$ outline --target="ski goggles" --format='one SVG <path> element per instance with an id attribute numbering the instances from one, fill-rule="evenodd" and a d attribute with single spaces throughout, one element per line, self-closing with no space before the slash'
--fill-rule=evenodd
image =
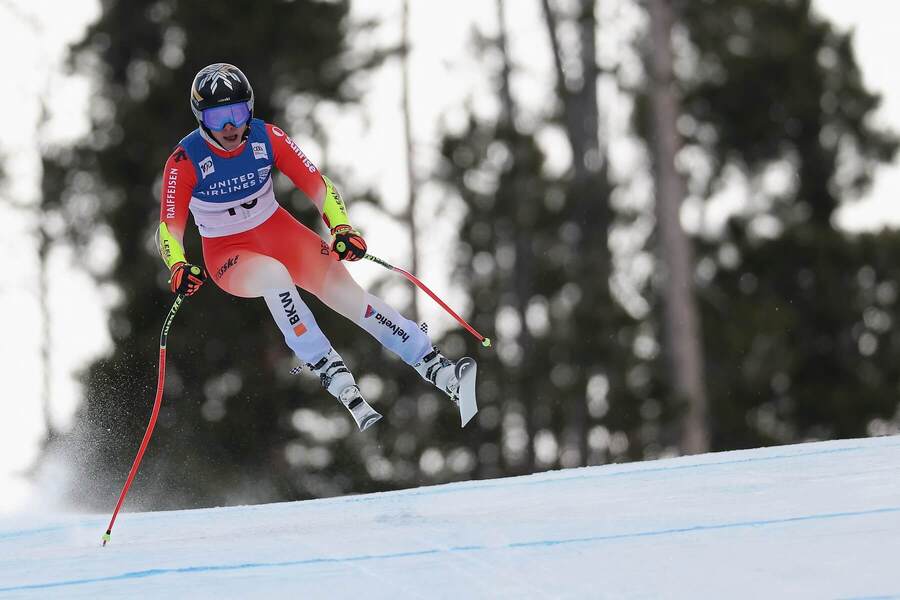
<path id="1" fill-rule="evenodd" d="M 202 111 L 202 121 L 205 127 L 216 132 L 223 130 L 230 122 L 236 129 L 248 122 L 250 118 L 250 109 L 247 102 L 237 103 L 209 108 Z"/>

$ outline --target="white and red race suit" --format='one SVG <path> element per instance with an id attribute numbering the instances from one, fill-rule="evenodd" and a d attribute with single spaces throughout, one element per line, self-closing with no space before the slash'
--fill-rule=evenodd
<path id="1" fill-rule="evenodd" d="M 229 152 L 213 145 L 196 129 L 182 140 L 165 163 L 161 196 L 159 243 L 162 258 L 170 269 L 184 258 L 183 238 L 189 210 L 201 235 L 204 263 L 214 282 L 227 293 L 246 298 L 263 297 L 287 344 L 302 362 L 316 364 L 332 347 L 296 290 L 297 286 L 312 293 L 333 309 L 360 326 L 411 365 L 417 364 L 432 347 L 429 338 L 419 327 L 382 300 L 362 289 L 322 238 L 292 217 L 277 201 L 272 184 L 273 166 L 283 173 L 314 203 L 329 228 L 349 223 L 345 206 L 335 188 L 282 129 L 258 119 L 250 120 L 249 133 L 240 146 Z"/>

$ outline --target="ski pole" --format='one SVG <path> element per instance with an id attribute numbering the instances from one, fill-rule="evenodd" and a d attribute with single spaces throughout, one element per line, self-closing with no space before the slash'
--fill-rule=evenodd
<path id="1" fill-rule="evenodd" d="M 388 269 L 401 274 L 425 292 L 453 317 L 486 347 L 491 347 L 491 340 L 481 334 L 455 312 L 424 284 L 416 277 L 410 273 L 370 254 L 367 254 L 363 257 Z"/>
<path id="2" fill-rule="evenodd" d="M 132 482 L 136 474 L 145 451 L 153 432 L 160 408 L 163 393 L 165 377 L 165 365 L 167 336 L 173 320 L 185 297 L 183 294 L 178 294 L 166 318 L 161 332 L 160 341 L 157 391 L 149 423 L 138 451 L 116 505 L 108 527 L 102 538 L 102 547 L 110 541 L 112 528 Z"/>

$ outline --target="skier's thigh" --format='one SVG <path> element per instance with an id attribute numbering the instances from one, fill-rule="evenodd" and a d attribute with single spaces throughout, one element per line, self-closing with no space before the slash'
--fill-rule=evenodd
<path id="1" fill-rule="evenodd" d="M 350 274 L 343 262 L 332 261 L 324 275 L 318 288 L 311 291 L 331 308 L 349 319 L 356 321 L 361 318 L 365 310 L 367 294 Z"/>
<path id="2" fill-rule="evenodd" d="M 230 294 L 241 297 L 253 298 L 262 296 L 267 290 L 278 289 L 285 289 L 293 287 L 292 278 L 287 268 L 279 261 L 269 256 L 245 250 L 219 255 L 216 260 L 208 260 L 207 268 L 218 286 Z"/>

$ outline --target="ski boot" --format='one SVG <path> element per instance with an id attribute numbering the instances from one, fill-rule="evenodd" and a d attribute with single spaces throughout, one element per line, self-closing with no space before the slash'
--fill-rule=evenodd
<path id="1" fill-rule="evenodd" d="M 328 354 L 314 364 L 306 364 L 314 373 L 318 375 L 324 388 L 344 405 L 348 409 L 355 421 L 360 431 L 364 431 L 383 417 L 371 407 L 362 396 L 358 387 L 352 375 L 346 367 L 340 355 L 332 348 Z"/>
<path id="2" fill-rule="evenodd" d="M 477 365 L 474 359 L 468 357 L 464 357 L 455 362 L 445 358 L 435 346 L 429 351 L 420 362 L 414 365 L 415 370 L 426 380 L 430 382 L 449 396 L 459 409 L 461 418 L 461 427 L 465 426 L 478 411 L 475 390 L 475 383 L 477 372 Z"/>

